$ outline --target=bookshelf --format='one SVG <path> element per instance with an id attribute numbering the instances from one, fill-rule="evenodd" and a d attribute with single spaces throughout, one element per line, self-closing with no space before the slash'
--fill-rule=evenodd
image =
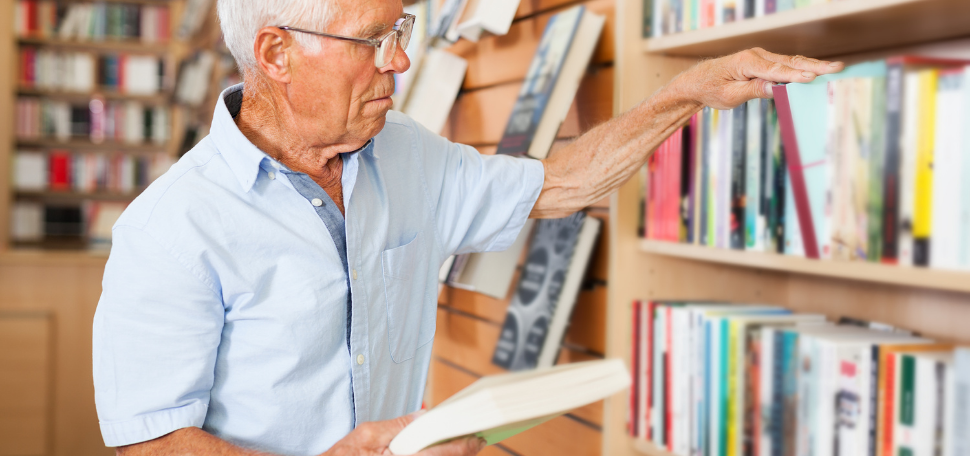
<path id="1" fill-rule="evenodd" d="M 880 321 L 919 332 L 925 336 L 947 342 L 970 343 L 970 334 L 956 322 L 970 318 L 970 273 L 855 262 L 820 261 L 765 253 L 736 251 L 642 239 L 637 237 L 640 191 L 638 182 L 627 182 L 611 199 L 609 286 L 606 357 L 620 357 L 629 361 L 631 336 L 631 304 L 634 299 L 675 300 L 711 300 L 773 303 L 801 312 L 821 313 L 833 318 L 844 316 Z M 845 59 L 849 62 L 888 55 L 903 48 L 925 50 L 957 48 L 965 56 L 970 41 L 957 39 L 970 37 L 970 23 L 959 19 L 970 14 L 970 4 L 964 0 L 845 0 L 816 5 L 714 27 L 654 38 L 643 38 L 641 29 L 643 1 L 623 0 L 616 3 L 616 46 L 614 116 L 632 107 L 702 58 L 715 57 L 757 46 L 776 52 Z M 624 392 L 608 400 L 604 412 L 602 454 L 673 456 L 651 443 L 629 437 L 626 428 L 628 396 Z"/>
<path id="2" fill-rule="evenodd" d="M 191 36 L 180 36 L 183 16 L 190 7 L 187 0 L 111 0 L 107 2 L 71 1 L 54 3 L 64 6 L 96 4 L 108 9 L 106 36 L 99 38 L 62 38 L 55 34 L 18 34 L 12 21 L 0 25 L 0 61 L 12 62 L 12 69 L 0 76 L 0 108 L 8 119 L 18 119 L 17 101 L 21 99 L 48 100 L 71 109 L 83 107 L 94 99 L 119 108 L 136 103 L 143 115 L 136 118 L 145 124 L 162 113 L 165 121 L 152 125 L 156 135 L 159 127 L 164 125 L 164 141 L 156 138 L 93 141 L 86 136 L 54 137 L 25 137 L 14 130 L 15 121 L 4 122 L 0 129 L 0 206 L 0 251 L 12 249 L 84 249 L 83 234 L 80 242 L 17 241 L 11 231 L 14 204 L 19 201 L 78 205 L 88 202 L 131 201 L 138 193 L 109 188 L 100 181 L 97 191 L 25 191 L 15 188 L 12 166 L 16 151 L 68 151 L 74 156 L 102 155 L 92 160 L 110 160 L 119 156 L 128 161 L 138 161 L 137 168 L 151 167 L 148 180 L 162 170 L 165 162 L 173 162 L 181 155 L 187 123 L 197 124 L 201 117 L 206 125 L 214 94 L 208 93 L 207 102 L 197 106 L 189 106 L 179 102 L 176 96 L 177 81 L 184 62 L 199 50 L 216 48 L 221 36 L 213 1 L 201 13 L 204 17 L 202 26 Z M 101 59 L 107 56 L 146 56 L 158 60 L 164 68 L 159 77 L 160 87 L 153 93 L 127 93 L 122 87 L 104 86 L 99 76 L 95 76 L 93 87 L 85 90 L 70 90 L 61 85 L 34 86 L 21 81 L 21 53 L 23 49 L 50 50 L 59 53 L 81 53 L 93 56 L 94 74 L 101 75 L 103 71 Z M 123 19 L 125 10 L 113 17 L 109 8 L 125 8 L 117 5 L 135 5 L 140 9 L 139 18 L 143 25 L 149 20 L 140 18 L 146 8 L 168 10 L 167 19 L 160 19 L 147 27 L 167 26 L 168 33 L 147 32 L 151 38 L 131 37 L 130 30 L 120 34 L 130 22 L 111 22 L 111 18 Z M 207 92 L 216 92 L 226 70 L 217 62 L 211 81 L 207 81 Z M 18 0 L 4 0 L 0 5 L 4 17 L 13 17 Z M 134 171 L 137 190 L 143 189 L 144 171 Z"/>

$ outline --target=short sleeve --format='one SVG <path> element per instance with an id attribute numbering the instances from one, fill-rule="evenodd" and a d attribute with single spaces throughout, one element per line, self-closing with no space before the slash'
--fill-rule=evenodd
<path id="1" fill-rule="evenodd" d="M 437 228 L 443 250 L 447 254 L 505 250 L 512 244 L 528 218 L 542 188 L 545 169 L 540 161 L 527 158 L 482 155 L 469 146 L 454 143 L 417 127 L 428 134 L 422 142 L 429 191 L 434 205 Z"/>
<path id="2" fill-rule="evenodd" d="M 184 427 L 201 427 L 205 419 L 224 319 L 224 307 L 214 288 L 141 229 L 122 225 L 114 228 L 112 250 L 106 266 L 101 297 L 95 314 L 93 330 L 93 368 L 96 405 L 105 444 L 110 447 L 132 444 L 150 440 Z"/>

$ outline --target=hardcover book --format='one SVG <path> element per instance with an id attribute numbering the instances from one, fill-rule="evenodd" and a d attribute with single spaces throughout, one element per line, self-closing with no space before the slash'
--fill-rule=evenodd
<path id="1" fill-rule="evenodd" d="M 601 222 L 580 211 L 566 218 L 542 220 L 536 223 L 536 227 L 518 285 L 509 308 L 492 360 L 494 364 L 513 371 L 553 366 L 559 353 L 559 348 L 578 294 L 582 279 L 592 252 Z"/>
<path id="2" fill-rule="evenodd" d="M 590 59 L 605 21 L 605 17 L 589 12 L 584 6 L 575 6 L 550 18 L 519 94 L 506 128 L 497 150 L 498 154 L 525 155 L 540 159 L 545 158 L 568 111 Z"/>

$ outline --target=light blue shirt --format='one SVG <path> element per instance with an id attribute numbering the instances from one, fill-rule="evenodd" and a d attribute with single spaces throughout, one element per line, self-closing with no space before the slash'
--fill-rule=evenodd
<path id="1" fill-rule="evenodd" d="M 512 244 L 536 201 L 543 182 L 543 168 L 538 161 L 478 154 L 473 148 L 449 142 L 401 114 L 389 111 L 384 129 L 362 149 L 344 155 L 342 182 L 346 213 L 344 221 L 323 190 L 282 167 L 247 140 L 232 120 L 240 109 L 241 84 L 222 92 L 209 135 L 132 203 L 113 228 L 113 244 L 94 321 L 93 358 L 97 409 L 106 446 L 143 442 L 192 425 L 238 445 L 283 454 L 317 454 L 326 450 L 361 422 L 389 419 L 420 409 L 426 381 L 436 320 L 437 274 L 442 261 L 453 253 L 502 250 Z M 337 248 L 341 233 L 345 235 L 345 261 Z"/>

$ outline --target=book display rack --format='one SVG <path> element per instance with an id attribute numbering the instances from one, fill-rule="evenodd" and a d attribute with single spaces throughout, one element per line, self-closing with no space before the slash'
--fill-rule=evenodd
<path id="1" fill-rule="evenodd" d="M 970 344 L 970 334 L 954 322 L 970 318 L 970 272 L 893 266 L 872 263 L 809 259 L 778 254 L 721 249 L 639 238 L 641 187 L 635 180 L 625 184 L 612 200 L 610 226 L 611 241 L 607 357 L 621 357 L 631 362 L 631 318 L 633 300 L 712 301 L 774 304 L 799 312 L 822 314 L 833 320 L 843 317 L 884 322 L 942 342 Z M 617 1 L 616 114 L 627 110 L 702 58 L 715 57 L 758 46 L 773 52 L 842 60 L 851 63 L 903 53 L 924 52 L 939 58 L 948 56 L 940 48 L 965 59 L 970 52 L 970 23 L 956 19 L 970 13 L 970 3 L 947 0 L 853 0 L 816 4 L 710 27 L 644 39 L 644 1 Z M 671 455 L 648 441 L 627 436 L 628 394 L 622 392 L 606 403 L 602 454 L 619 455 Z"/>

